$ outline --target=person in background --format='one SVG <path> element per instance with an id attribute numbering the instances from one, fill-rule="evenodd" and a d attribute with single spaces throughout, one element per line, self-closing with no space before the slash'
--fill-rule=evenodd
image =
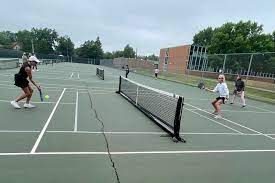
<path id="1" fill-rule="evenodd" d="M 214 114 L 216 119 L 218 119 L 222 118 L 221 113 L 221 105 L 224 104 L 225 104 L 225 102 L 229 97 L 229 91 L 227 85 L 225 81 L 225 76 L 221 74 L 218 78 L 218 83 L 214 89 L 212 90 L 211 90 L 207 88 L 204 89 L 211 92 L 215 92 L 219 93 L 219 97 L 218 97 L 213 101 L 212 102 L 212 106 L 214 107 L 215 111 L 212 113 Z"/>
<path id="2" fill-rule="evenodd" d="M 28 58 L 26 53 L 24 52 L 22 56 L 22 60 L 23 64 L 27 62 L 28 62 Z"/>
<path id="3" fill-rule="evenodd" d="M 233 104 L 237 95 L 239 95 L 241 99 L 242 108 L 243 107 L 247 106 L 246 105 L 245 100 L 245 94 L 244 90 L 245 86 L 244 81 L 242 81 L 242 79 L 240 75 L 237 75 L 237 77 L 235 83 L 235 90 L 233 92 L 233 96 L 232 100 L 230 104 Z"/>
<path id="4" fill-rule="evenodd" d="M 156 67 L 154 70 L 155 75 L 155 79 L 159 78 L 158 77 L 159 69 Z"/>
<path id="5" fill-rule="evenodd" d="M 126 65 L 126 78 L 128 78 L 128 75 L 130 71 L 129 72 L 129 67 L 130 66 Z"/>
<path id="6" fill-rule="evenodd" d="M 39 71 L 37 68 L 37 64 L 40 63 L 40 62 L 34 54 L 32 56 L 32 53 L 28 60 L 34 63 L 32 66 L 32 71 Z"/>

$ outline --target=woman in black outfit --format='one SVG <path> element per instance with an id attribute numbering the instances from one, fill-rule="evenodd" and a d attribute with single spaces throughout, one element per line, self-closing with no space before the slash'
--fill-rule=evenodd
<path id="1" fill-rule="evenodd" d="M 129 67 L 130 66 L 126 65 L 126 78 L 127 78 L 130 71 L 129 72 Z"/>
<path id="2" fill-rule="evenodd" d="M 19 109 L 21 108 L 18 103 L 21 100 L 27 97 L 26 102 L 24 105 L 25 108 L 34 108 L 35 106 L 29 103 L 33 93 L 33 90 L 29 84 L 29 82 L 30 80 L 32 84 L 39 90 L 40 90 L 40 88 L 34 81 L 32 77 L 32 66 L 36 64 L 36 61 L 32 60 L 33 61 L 28 60 L 28 62 L 23 63 L 19 71 L 14 77 L 15 85 L 21 88 L 23 92 L 21 93 L 22 94 L 15 99 L 17 100 L 11 101 L 11 104 L 14 108 Z M 29 79 L 29 81 L 27 80 Z"/>
<path id="3" fill-rule="evenodd" d="M 242 105 L 242 107 L 245 107 L 246 106 L 245 101 L 245 94 L 244 90 L 245 86 L 244 81 L 242 81 L 242 79 L 240 75 L 237 75 L 237 77 L 235 83 L 235 90 L 233 92 L 233 96 L 232 100 L 230 104 L 233 104 L 237 95 L 239 95 L 241 99 Z"/>

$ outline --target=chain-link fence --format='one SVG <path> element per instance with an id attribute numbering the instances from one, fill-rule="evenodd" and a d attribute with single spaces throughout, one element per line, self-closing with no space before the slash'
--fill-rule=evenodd
<path id="1" fill-rule="evenodd" d="M 154 68 L 157 68 L 158 66 L 158 61 L 144 60 L 140 59 L 126 58 L 116 58 L 114 59 L 101 59 L 100 61 L 100 65 L 103 65 L 109 67 L 120 69 L 125 69 L 126 65 L 128 65 L 130 69 L 136 72 L 138 71 L 140 72 L 144 71 L 153 72 Z"/>
<path id="2" fill-rule="evenodd" d="M 73 57 L 55 54 L 49 54 L 35 53 L 36 57 L 41 61 L 41 64 L 47 63 L 46 64 L 52 63 L 63 62 L 79 63 L 88 64 L 99 65 L 100 63 L 100 59 L 84 58 L 76 56 L 73 56 Z M 18 58 L 20 63 L 20 61 L 24 52 L 20 50 L 6 49 L 0 48 L 0 56 L 1 60 L 6 60 Z"/>

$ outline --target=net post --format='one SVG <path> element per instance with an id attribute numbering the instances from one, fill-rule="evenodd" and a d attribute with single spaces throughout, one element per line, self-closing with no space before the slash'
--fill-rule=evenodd
<path id="1" fill-rule="evenodd" d="M 175 116 L 174 125 L 174 138 L 178 139 L 177 140 L 185 143 L 186 141 L 182 138 L 180 136 L 180 126 L 182 113 L 182 109 L 184 104 L 184 98 L 180 96 L 178 100 L 177 105 Z"/>
<path id="2" fill-rule="evenodd" d="M 118 94 L 120 94 L 121 90 L 121 81 L 122 79 L 120 75 L 119 80 L 119 87 L 118 91 L 115 92 Z"/>
<path id="3" fill-rule="evenodd" d="M 104 75 L 104 70 L 102 70 L 103 74 L 103 81 L 105 76 Z"/>

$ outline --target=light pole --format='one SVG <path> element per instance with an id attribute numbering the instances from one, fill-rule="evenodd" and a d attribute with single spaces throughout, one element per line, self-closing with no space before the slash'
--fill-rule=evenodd
<path id="1" fill-rule="evenodd" d="M 33 39 L 31 39 L 32 49 L 32 53 L 34 56 L 34 48 Z"/>
<path id="2" fill-rule="evenodd" d="M 68 44 L 69 44 L 67 39 L 67 62 L 69 62 L 69 58 L 68 49 Z"/>

